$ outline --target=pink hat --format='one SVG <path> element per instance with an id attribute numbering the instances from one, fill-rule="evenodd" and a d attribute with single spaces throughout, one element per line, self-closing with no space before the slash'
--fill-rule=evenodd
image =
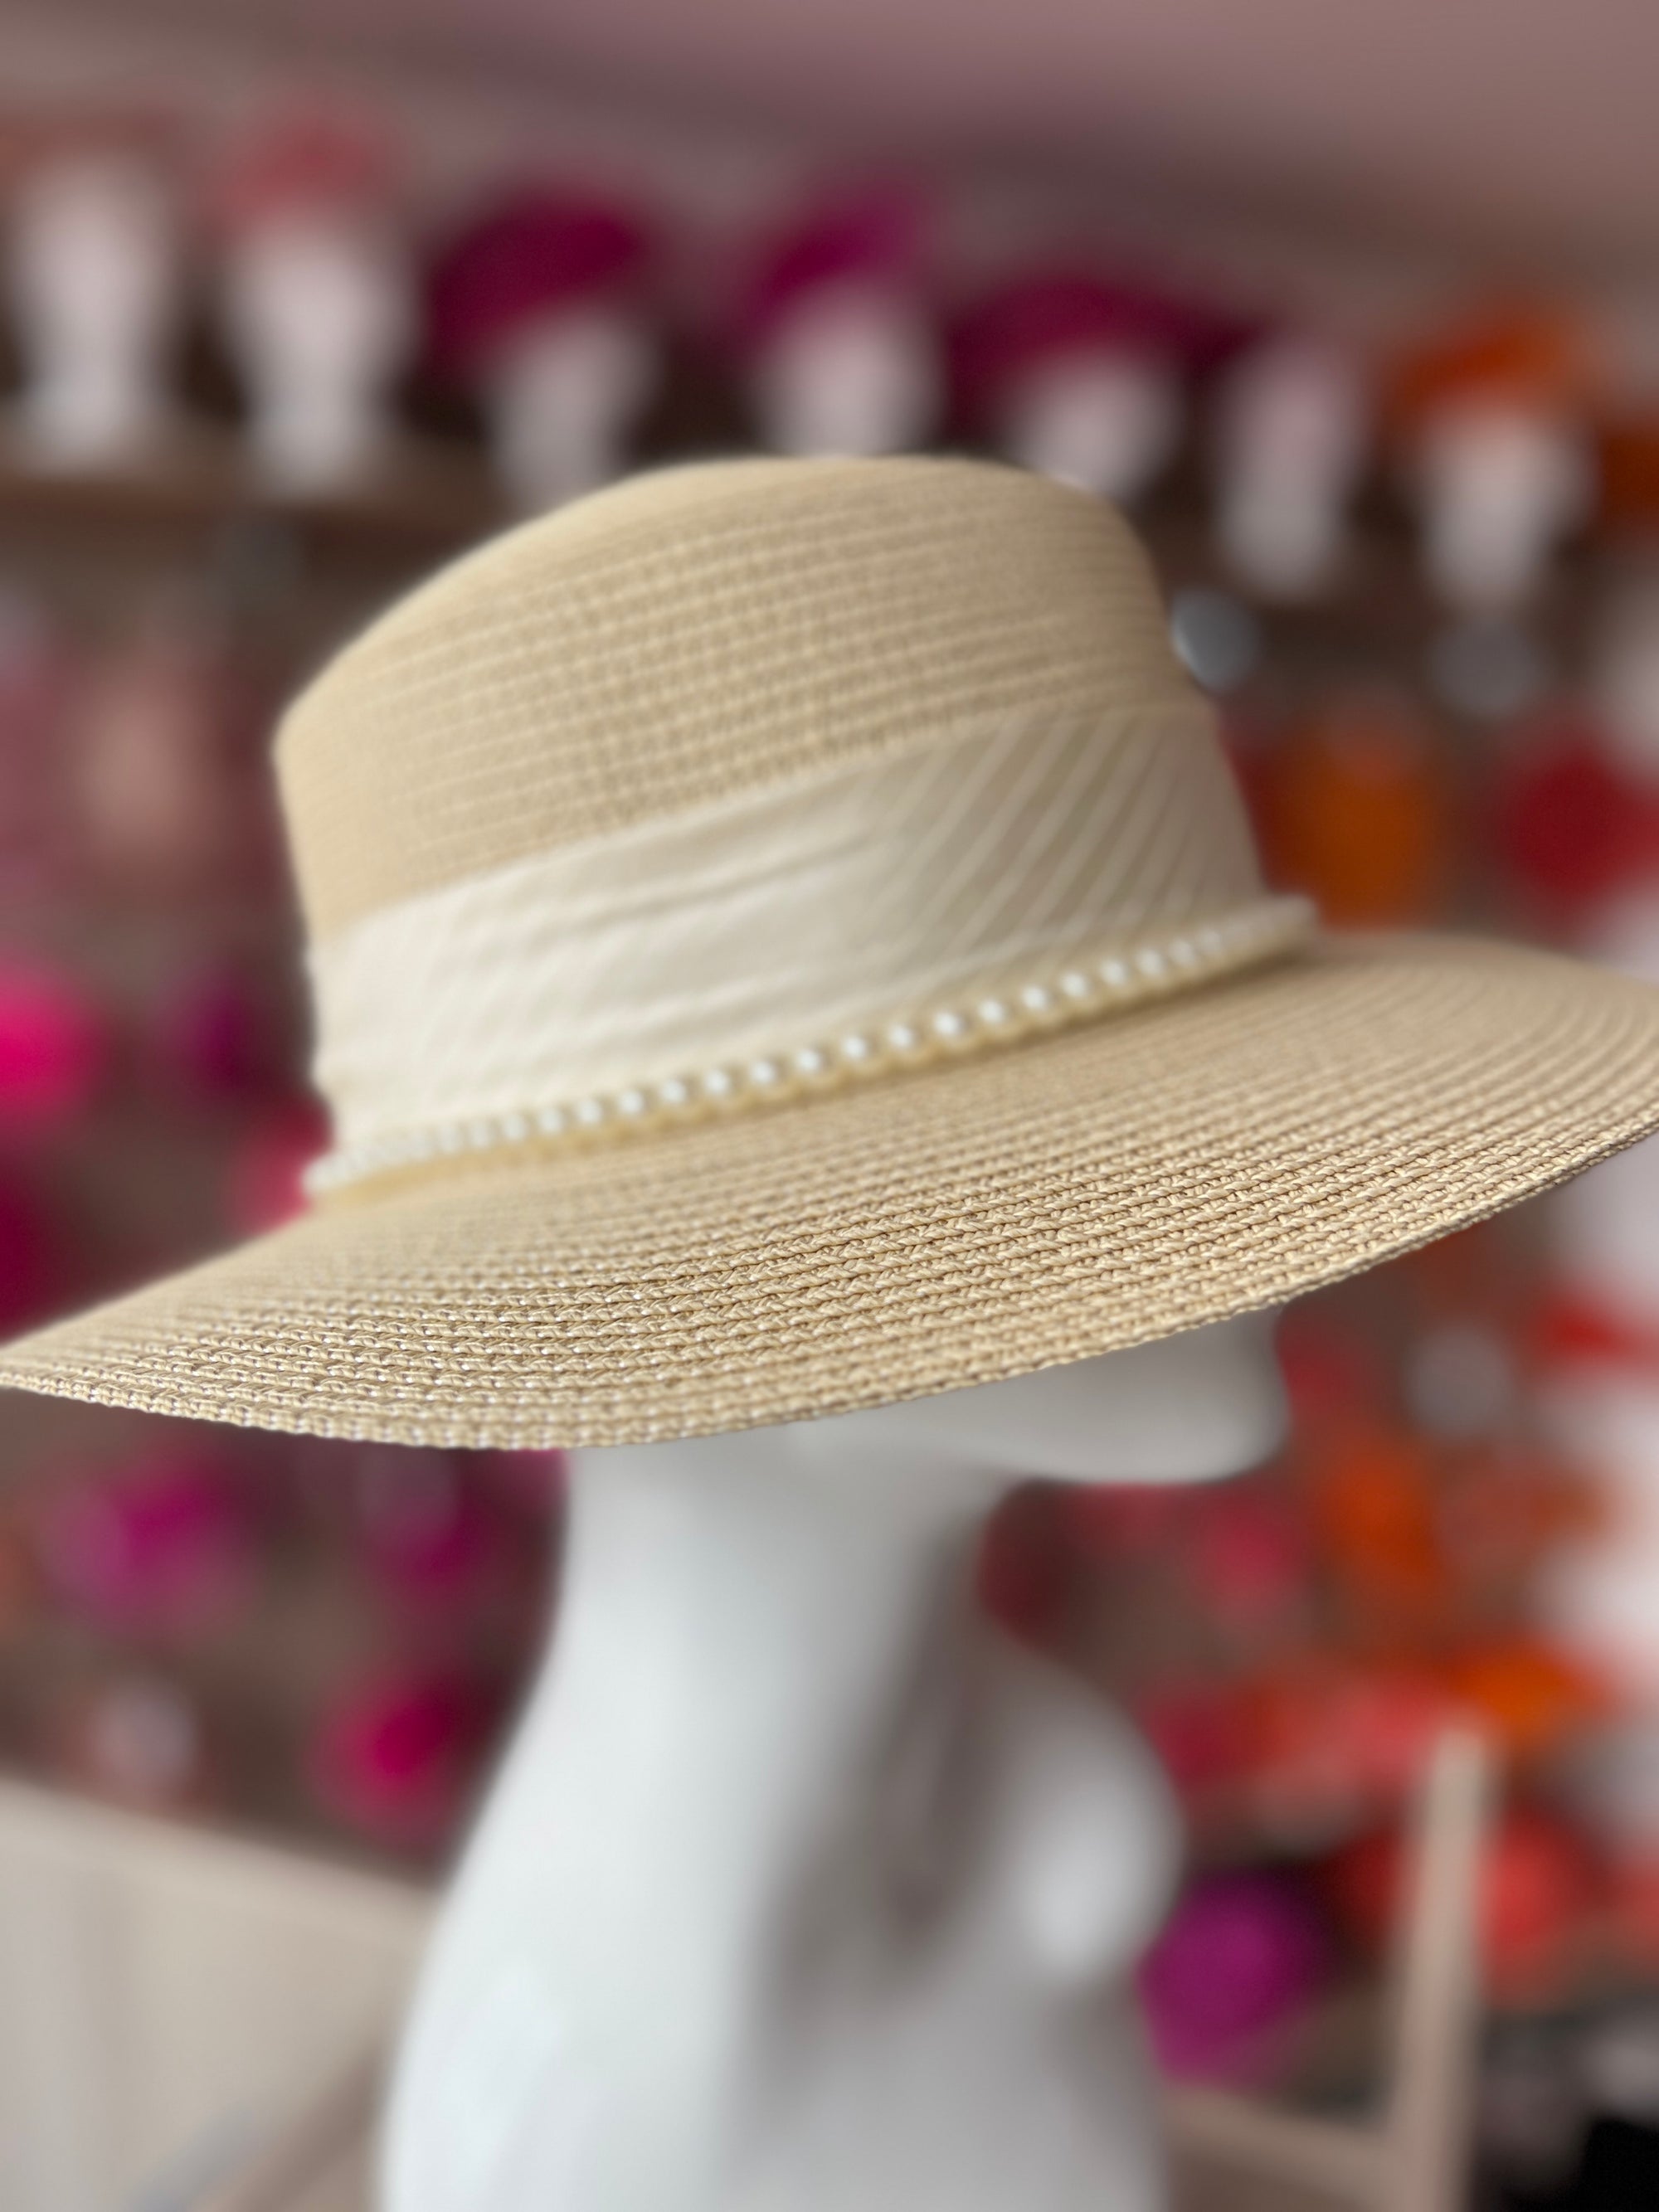
<path id="1" fill-rule="evenodd" d="M 449 374 L 464 379 L 475 375 L 497 349 L 526 325 L 566 310 L 627 295 L 637 286 L 650 257 L 650 239 L 643 224 L 621 205 L 588 195 L 538 187 L 510 192 L 453 237 L 436 258 L 428 285 L 429 336 L 434 358 Z"/>
<path id="2" fill-rule="evenodd" d="M 1203 374 L 1234 353 L 1250 334 L 1243 318 L 1143 284 L 1114 282 L 1086 269 L 1063 265 L 1030 270 L 981 295 L 958 319 L 951 341 L 953 382 L 959 412 L 967 424 L 983 428 L 1012 387 L 1034 371 L 1068 357 L 1093 353 L 1131 353 L 1169 361 L 1188 373 Z"/>
<path id="3" fill-rule="evenodd" d="M 359 114 L 319 108 L 296 108 L 273 116 L 241 144 L 218 179 L 210 209 L 220 227 L 234 235 L 292 214 L 334 210 L 349 214 L 374 207 L 386 198 L 396 179 L 397 164 L 392 137 L 377 121 Z"/>

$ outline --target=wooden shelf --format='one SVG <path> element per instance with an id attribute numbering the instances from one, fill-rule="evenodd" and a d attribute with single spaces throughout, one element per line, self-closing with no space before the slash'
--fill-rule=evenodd
<path id="1" fill-rule="evenodd" d="M 463 547 L 510 519 L 480 459 L 465 448 L 430 440 L 402 439 L 382 465 L 352 490 L 322 495 L 287 495 L 264 481 L 234 434 L 210 422 L 184 422 L 151 457 L 117 469 L 54 467 L 33 458 L 15 435 L 0 437 L 0 517 L 72 525 L 200 531 L 249 520 L 285 525 L 313 539 L 395 560 L 428 560 Z"/>

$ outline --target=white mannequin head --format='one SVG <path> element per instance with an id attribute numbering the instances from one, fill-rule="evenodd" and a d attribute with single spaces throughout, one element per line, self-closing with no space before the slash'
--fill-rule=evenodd
<path id="1" fill-rule="evenodd" d="M 42 459 L 89 465 L 131 455 L 155 438 L 167 413 L 163 374 L 179 305 L 180 259 L 173 209 L 163 182 L 151 166 L 120 154 L 90 151 L 43 167 L 20 191 L 11 216 L 9 289 L 28 374 L 21 410 L 25 433 Z"/>
<path id="2" fill-rule="evenodd" d="M 1220 398 L 1216 425 L 1219 477 L 1218 531 L 1224 552 L 1237 571 L 1260 591 L 1290 598 L 1314 590 L 1329 580 L 1343 553 L 1346 504 L 1364 462 L 1369 408 L 1359 364 L 1348 352 L 1316 338 L 1291 335 L 1256 347 L 1228 377 Z"/>
<path id="3" fill-rule="evenodd" d="M 822 287 L 793 303 L 761 348 L 751 373 L 751 388 L 763 441 L 774 451 L 802 455 L 872 455 L 906 451 L 927 442 L 939 410 L 940 394 L 935 345 L 921 308 L 885 282 L 848 281 Z"/>
<path id="4" fill-rule="evenodd" d="M 1442 410 L 1424 428 L 1416 462 L 1419 489 L 1425 509 L 1427 568 L 1431 585 L 1452 605 L 1471 614 L 1499 612 L 1522 604 L 1537 586 L 1560 539 L 1583 521 L 1595 494 L 1594 470 L 1586 436 L 1571 418 L 1503 401 L 1474 399 Z"/>
<path id="5" fill-rule="evenodd" d="M 1081 349 L 1030 370 L 1018 380 L 1001 410 L 1000 443 L 1018 464 L 1079 489 L 1128 504 L 1145 492 L 1173 458 L 1182 435 L 1183 401 L 1180 373 L 1172 361 L 1139 349 Z"/>
<path id="6" fill-rule="evenodd" d="M 501 346 L 485 375 L 484 388 L 496 471 L 517 507 L 535 513 L 596 489 L 622 471 L 629 436 L 650 399 L 659 375 L 656 347 L 641 317 L 624 306 L 598 302 L 547 313 L 527 323 Z"/>
<path id="7" fill-rule="evenodd" d="M 999 1382 L 781 1431 L 803 1470 L 834 1468 L 854 1482 L 902 1469 L 906 1486 L 991 1497 L 1014 1480 L 1037 1478 L 1085 1485 L 1188 1483 L 1224 1477 L 1267 1456 L 1283 1437 L 1285 1401 L 1272 1349 L 1273 1316 L 1252 1315 L 1100 1357 Z"/>
<path id="8" fill-rule="evenodd" d="M 390 434 L 386 410 L 386 390 L 403 368 L 415 341 L 415 312 L 405 259 L 387 228 L 342 210 L 295 210 L 253 227 L 233 250 L 225 276 L 225 312 L 230 338 L 253 399 L 253 443 L 260 465 L 273 482 L 295 489 L 320 489 L 347 480 L 377 459 Z"/>
<path id="9" fill-rule="evenodd" d="M 890 1406 L 713 1437 L 575 1454 L 578 1473 L 595 1486 L 620 1479 L 671 1487 L 688 1481 L 700 1500 L 762 1489 L 790 1496 L 809 1516 L 817 1506 L 852 1512 L 888 1527 L 919 1528 L 980 1517 L 1007 1488 L 1031 1478 L 1091 1486 L 1176 1484 L 1212 1480 L 1255 1465 L 1273 1453 L 1285 1432 L 1287 1407 L 1272 1347 L 1273 1315 L 1249 1315 L 1091 1359 Z"/>
<path id="10" fill-rule="evenodd" d="M 557 2200 L 691 2212 L 714 2202 L 766 2212 L 949 2203 L 961 2212 L 1160 2208 L 1156 2108 L 1124 1979 L 1162 1911 L 1179 1855 L 1175 1809 L 1144 1747 L 1096 1697 L 984 1625 L 971 1601 L 972 1543 L 984 1510 L 1021 1478 L 1137 1484 L 1202 1480 L 1243 1468 L 1273 1448 L 1285 1420 L 1267 1318 L 1252 1316 L 1114 1354 L 902 1404 L 713 1437 L 578 1453 L 560 1638 L 447 1906 L 404 2044 L 385 2144 L 387 2212 L 530 2212 Z M 925 1942 L 903 1921 L 904 1900 L 927 1899 Z"/>

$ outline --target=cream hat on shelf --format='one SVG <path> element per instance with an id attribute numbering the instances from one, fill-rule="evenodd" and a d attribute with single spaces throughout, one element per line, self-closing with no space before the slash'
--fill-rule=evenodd
<path id="1" fill-rule="evenodd" d="M 1100 1353 L 1295 1296 L 1532 1194 L 1659 1125 L 1659 993 L 1562 959 L 1491 945 L 1325 939 L 1302 902 L 1267 894 L 1209 709 L 1178 669 L 1143 552 L 1110 508 L 1035 477 L 966 460 L 721 463 L 647 476 L 509 533 L 437 576 L 350 644 L 289 713 L 277 753 L 317 994 L 318 1073 L 336 1125 L 307 1216 L 244 1249 L 33 1336 L 0 1355 L 0 1380 L 73 1397 L 278 1429 L 428 1443 L 520 1446 L 658 1439 L 816 1415 L 968 1385 Z"/>

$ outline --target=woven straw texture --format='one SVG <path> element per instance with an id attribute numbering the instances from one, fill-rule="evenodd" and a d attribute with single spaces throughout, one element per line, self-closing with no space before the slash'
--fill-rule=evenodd
<path id="1" fill-rule="evenodd" d="M 338 656 L 286 716 L 276 757 L 298 880 L 312 934 L 319 938 L 386 904 L 508 862 L 787 780 L 909 749 L 937 734 L 1193 703 L 1196 695 L 1175 661 L 1145 556 L 1129 527 L 1102 502 L 1010 469 L 912 458 L 867 462 L 746 461 L 647 475 L 499 538 L 410 596 Z"/>
<path id="2" fill-rule="evenodd" d="M 1471 1221 L 1570 1175 L 1659 1122 L 1659 1014 L 1646 988 L 1539 954 L 1415 940 L 1327 951 L 1052 1039 L 812 1102 L 538 1162 L 478 1163 L 320 1212 L 194 1273 L 40 1335 L 0 1358 L 0 1375 L 38 1390 L 259 1426 L 409 1442 L 503 1446 L 617 1443 L 715 1431 L 924 1395 L 1090 1356 L 1290 1297 Z"/>
<path id="3" fill-rule="evenodd" d="M 287 1230 L 0 1354 L 0 1380 L 94 1401 L 318 1434 L 496 1447 L 641 1442 L 811 1416 L 956 1388 L 1097 1354 L 1292 1296 L 1526 1197 L 1659 1125 L 1659 993 L 1539 954 L 1407 940 L 1322 947 L 1054 1031 L 769 1103 L 572 1146 L 541 1137 L 372 1173 Z M 320 959 L 360 933 L 477 972 L 397 995 L 375 1111 L 392 1118 L 414 1093 L 416 1061 L 442 1079 L 419 1110 L 469 1111 L 490 1048 L 514 1081 L 556 1086 L 574 1006 L 496 963 L 581 964 L 571 870 L 598 912 L 641 896 L 670 944 L 708 868 L 641 863 L 698 811 L 817 806 L 828 781 L 857 799 L 847 821 L 884 827 L 903 896 L 869 888 L 862 828 L 831 838 L 841 890 L 785 927 L 805 872 L 778 858 L 819 816 L 781 822 L 777 844 L 721 846 L 714 875 L 761 902 L 734 927 L 631 965 L 635 1005 L 657 989 L 690 1010 L 674 1048 L 727 1049 L 719 1011 L 759 973 L 744 948 L 796 931 L 802 1036 L 822 1007 L 813 962 L 893 951 L 875 997 L 951 966 L 981 908 L 1008 907 L 1020 947 L 1052 905 L 1061 937 L 1112 912 L 1124 926 L 1237 900 L 1256 879 L 1207 720 L 1173 658 L 1146 563 L 1131 532 L 1102 504 L 1030 477 L 965 461 L 723 464 L 647 477 L 509 534 L 434 580 L 351 645 L 292 709 L 278 750 L 298 878 Z M 957 823 L 928 776 L 923 824 L 892 818 L 913 762 L 1019 730 L 1094 731 L 1093 750 L 989 754 L 1002 798 Z M 1167 730 L 1181 753 L 1119 744 L 1134 730 Z M 516 1132 L 545 1102 L 505 1087 Z"/>

